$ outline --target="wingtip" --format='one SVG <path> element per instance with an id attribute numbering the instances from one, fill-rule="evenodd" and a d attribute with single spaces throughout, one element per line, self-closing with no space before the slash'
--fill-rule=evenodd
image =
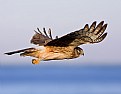
<path id="1" fill-rule="evenodd" d="M 4 53 L 4 55 L 13 55 L 10 53 Z"/>
<path id="2" fill-rule="evenodd" d="M 44 28 L 43 26 L 43 31 L 46 32 L 45 26 Z"/>
<path id="3" fill-rule="evenodd" d="M 97 26 L 97 28 L 103 26 L 104 22 L 105 21 L 101 21 Z"/>
<path id="4" fill-rule="evenodd" d="M 103 21 L 99 22 L 103 24 L 105 22 Z"/>
<path id="5" fill-rule="evenodd" d="M 7 53 L 2 53 L 5 55 L 7 55 Z"/>
<path id="6" fill-rule="evenodd" d="M 105 21 L 101 21 L 98 23 L 103 25 Z M 96 24 L 98 22 L 96 21 L 95 21 L 91 24 Z"/>
<path id="7" fill-rule="evenodd" d="M 92 24 L 92 26 L 96 26 L 97 22 L 98 21 L 93 21 Z M 91 26 L 90 25 L 90 27 L 91 27 Z"/>
<path id="8" fill-rule="evenodd" d="M 39 28 L 37 27 L 38 32 L 41 34 L 42 34 Z"/>
<path id="9" fill-rule="evenodd" d="M 108 24 L 107 23 L 105 24 L 104 25 L 103 27 L 107 28 Z"/>
<path id="10" fill-rule="evenodd" d="M 93 24 L 96 24 L 97 22 L 98 21 L 94 21 Z"/>
<path id="11" fill-rule="evenodd" d="M 107 35 L 107 32 L 105 33 L 100 37 L 101 41 L 100 42 L 104 40 Z"/>
<path id="12" fill-rule="evenodd" d="M 93 41 L 95 42 L 92 43 L 98 43 L 104 40 L 107 35 L 107 32 L 105 33 L 97 39 Z"/>
<path id="13" fill-rule="evenodd" d="M 108 32 L 104 33 L 105 38 L 106 37 L 108 33 L 106 33 Z"/>
<path id="14" fill-rule="evenodd" d="M 87 23 L 84 27 L 84 31 L 88 31 L 89 29 L 89 25 Z"/>

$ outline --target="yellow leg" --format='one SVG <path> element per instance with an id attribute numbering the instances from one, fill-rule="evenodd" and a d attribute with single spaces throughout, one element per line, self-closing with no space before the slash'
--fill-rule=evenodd
<path id="1" fill-rule="evenodd" d="M 40 60 L 41 59 L 32 59 L 32 64 L 39 64 Z"/>

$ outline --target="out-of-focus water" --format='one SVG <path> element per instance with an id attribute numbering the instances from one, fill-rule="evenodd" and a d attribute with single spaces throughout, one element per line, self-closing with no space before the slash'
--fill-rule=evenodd
<path id="1" fill-rule="evenodd" d="M 0 66 L 0 94 L 121 94 L 121 66 L 116 66 L 118 65 L 112 66 L 114 65 L 110 66 L 104 65 L 106 66 L 83 66 L 79 65 L 69 66 L 68 65 L 64 66 L 60 65 L 62 66 L 52 66 L 46 65 L 48 66 L 41 66 L 41 64 L 38 66 L 34 65 L 30 66 Z"/>

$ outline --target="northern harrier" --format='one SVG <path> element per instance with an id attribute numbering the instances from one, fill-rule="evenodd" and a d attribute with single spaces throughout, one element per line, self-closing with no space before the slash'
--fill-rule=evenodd
<path id="1" fill-rule="evenodd" d="M 80 45 L 85 44 L 89 44 L 98 43 L 102 41 L 107 35 L 107 33 L 104 33 L 105 30 L 107 26 L 107 24 L 104 24 L 104 21 L 102 21 L 97 25 L 96 26 L 96 22 L 97 21 L 93 22 L 91 26 L 89 28 L 88 24 L 85 25 L 83 29 L 80 29 L 76 31 L 70 33 L 66 35 L 59 38 L 57 37 L 54 39 L 52 38 L 51 29 L 48 30 L 48 35 L 46 32 L 45 27 L 43 30 L 44 33 L 43 33 L 37 28 L 38 31 L 35 31 L 35 35 L 32 37 L 31 42 L 32 43 L 39 46 L 15 51 L 5 53 L 5 54 L 10 55 L 17 53 L 20 53 L 20 56 L 31 56 L 36 58 L 37 59 L 32 59 L 32 63 L 34 64 L 38 64 L 39 62 L 43 60 L 43 61 L 52 60 L 56 60 L 71 59 L 76 58 L 82 55 L 84 55 L 84 52 L 82 48 L 78 47 Z"/>

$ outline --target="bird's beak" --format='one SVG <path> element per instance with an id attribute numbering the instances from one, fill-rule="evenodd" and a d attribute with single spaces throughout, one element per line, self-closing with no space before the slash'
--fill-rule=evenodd
<path id="1" fill-rule="evenodd" d="M 84 56 L 84 52 L 82 55 Z"/>

